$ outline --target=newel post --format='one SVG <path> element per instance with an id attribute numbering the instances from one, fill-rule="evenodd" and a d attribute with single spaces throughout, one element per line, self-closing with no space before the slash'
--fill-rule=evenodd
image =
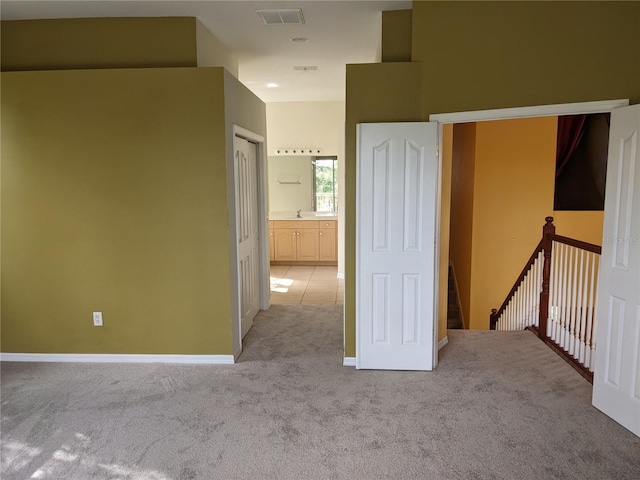
<path id="1" fill-rule="evenodd" d="M 496 330 L 497 328 L 498 317 L 497 313 L 497 309 L 493 309 L 491 310 L 490 319 L 490 330 Z"/>
<path id="2" fill-rule="evenodd" d="M 543 227 L 543 238 L 542 236 L 544 257 L 543 269 L 542 290 L 540 294 L 539 322 L 538 333 L 539 337 L 543 339 L 547 337 L 547 328 L 549 309 L 549 296 L 550 284 L 551 262 L 553 240 L 551 236 L 555 234 L 555 227 L 553 224 L 553 217 L 545 217 L 546 224 Z"/>

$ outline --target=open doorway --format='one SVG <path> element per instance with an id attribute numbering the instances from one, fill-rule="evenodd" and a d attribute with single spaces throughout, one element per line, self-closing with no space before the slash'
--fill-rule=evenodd
<path id="1" fill-rule="evenodd" d="M 343 304 L 344 288 L 342 270 L 343 243 L 342 199 L 344 144 L 344 102 L 340 101 L 267 103 L 268 185 L 268 214 L 269 218 L 271 304 L 338 305 Z"/>
<path id="2" fill-rule="evenodd" d="M 598 102 L 480 112 L 471 112 L 467 114 L 435 115 L 436 118 L 451 118 L 453 122 L 443 122 L 443 162 L 448 162 L 451 188 L 450 201 L 443 200 L 443 215 L 450 215 L 450 225 L 442 225 L 442 229 L 450 229 L 450 235 L 442 245 L 450 248 L 445 260 L 452 260 L 461 307 L 461 314 L 468 329 L 488 329 L 491 309 L 500 306 L 540 238 L 540 232 L 546 216 L 555 216 L 559 234 L 596 244 L 601 243 L 603 210 L 564 211 L 554 209 L 556 166 L 556 146 L 559 116 L 607 112 L 621 103 Z M 442 165 L 446 175 L 447 165 Z"/>

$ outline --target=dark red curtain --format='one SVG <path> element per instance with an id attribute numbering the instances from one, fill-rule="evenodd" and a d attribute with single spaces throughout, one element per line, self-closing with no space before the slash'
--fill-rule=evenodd
<path id="1" fill-rule="evenodd" d="M 558 116 L 557 150 L 556 159 L 556 178 L 561 174 L 584 135 L 585 129 L 585 122 L 588 115 L 575 115 L 571 116 Z"/>

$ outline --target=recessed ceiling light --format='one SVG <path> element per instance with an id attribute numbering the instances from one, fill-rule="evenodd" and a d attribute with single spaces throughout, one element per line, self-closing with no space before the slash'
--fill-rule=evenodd
<path id="1" fill-rule="evenodd" d="M 307 41 L 309 39 L 306 37 L 294 37 L 289 40 L 295 43 L 302 43 Z"/>
<path id="2" fill-rule="evenodd" d="M 267 87 L 270 88 L 276 88 L 280 86 L 276 83 L 267 83 Z"/>

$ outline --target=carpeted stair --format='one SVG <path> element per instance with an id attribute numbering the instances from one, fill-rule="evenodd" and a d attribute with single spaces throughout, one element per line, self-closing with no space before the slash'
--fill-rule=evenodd
<path id="1" fill-rule="evenodd" d="M 452 267 L 449 265 L 448 274 L 448 305 L 447 328 L 450 329 L 462 329 L 464 328 L 459 308 L 458 295 Z"/>

